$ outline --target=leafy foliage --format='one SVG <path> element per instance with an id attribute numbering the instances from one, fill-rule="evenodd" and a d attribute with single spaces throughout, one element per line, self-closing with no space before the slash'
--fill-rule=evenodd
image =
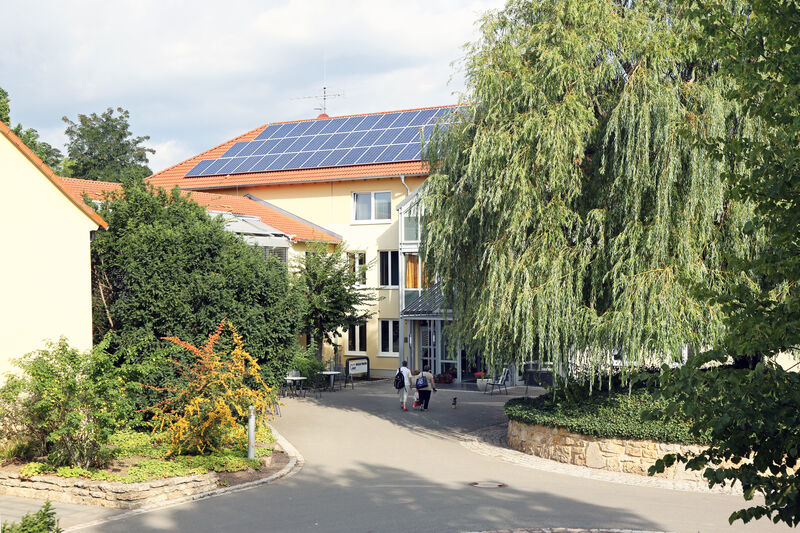
<path id="1" fill-rule="evenodd" d="M 309 243 L 306 254 L 297 261 L 297 286 L 307 304 L 302 319 L 302 329 L 316 345 L 318 358 L 321 359 L 323 343 L 335 344 L 335 338 L 341 336 L 341 330 L 345 330 L 352 325 L 362 324 L 375 314 L 368 309 L 375 301 L 375 292 L 369 289 L 358 285 L 366 267 L 354 269 L 345 259 L 345 247 L 340 245 L 333 248 L 321 243 Z"/>
<path id="2" fill-rule="evenodd" d="M 60 151 L 45 141 L 40 140 L 39 135 L 37 130 L 30 128 L 24 128 L 19 122 L 16 126 L 11 127 L 10 113 L 10 99 L 7 92 L 0 86 L 0 121 L 9 126 L 14 134 L 40 158 L 45 164 L 58 173 L 63 160 L 63 156 Z"/>
<path id="3" fill-rule="evenodd" d="M 63 531 L 59 526 L 59 522 L 55 512 L 49 500 L 47 500 L 40 510 L 33 514 L 29 513 L 25 514 L 19 523 L 13 523 L 3 522 L 0 528 L 0 533 L 59 533 Z"/>
<path id="4" fill-rule="evenodd" d="M 153 149 L 143 146 L 150 136 L 133 137 L 129 123 L 130 113 L 122 108 L 109 108 L 101 114 L 78 115 L 78 121 L 74 122 L 65 116 L 61 119 L 67 124 L 65 131 L 68 140 L 66 144 L 70 164 L 65 166 L 65 174 L 72 177 L 94 180 L 120 182 L 126 180 L 140 180 L 150 175 L 151 171 L 147 166 L 148 153 L 156 153 Z"/>
<path id="5" fill-rule="evenodd" d="M 744 235 L 741 230 L 752 217 L 750 204 L 732 197 L 722 171 L 731 161 L 713 158 L 694 139 L 707 139 L 729 130 L 742 141 L 759 137 L 758 129 L 726 95 L 730 80 L 715 73 L 714 58 L 703 57 L 691 37 L 697 31 L 670 2 L 591 0 L 511 0 L 504 9 L 482 18 L 480 40 L 469 47 L 465 64 L 468 91 L 449 128 L 435 132 L 424 149 L 433 171 L 421 197 L 429 218 L 423 230 L 423 252 L 427 266 L 435 272 L 457 320 L 450 334 L 491 360 L 527 359 L 533 354 L 566 367 L 590 368 L 594 375 L 611 369 L 615 351 L 628 361 L 678 359 L 683 345 L 706 345 L 722 335 L 722 312 L 695 293 L 695 287 L 724 290 L 727 251 L 749 258 L 757 248 L 758 235 Z"/>
<path id="6" fill-rule="evenodd" d="M 187 362 L 190 353 L 161 338 L 176 337 L 193 344 L 202 343 L 224 316 L 236 324 L 245 340 L 245 349 L 259 359 L 267 382 L 273 382 L 285 373 L 297 343 L 296 333 L 303 302 L 291 287 L 286 269 L 276 261 L 265 261 L 264 256 L 225 229 L 222 221 L 210 218 L 204 209 L 175 190 L 169 193 L 133 183 L 123 185 L 122 194 L 109 197 L 97 210 L 109 223 L 108 230 L 97 234 L 92 246 L 93 319 L 95 340 L 113 332 L 112 348 L 121 357 L 128 387 L 139 409 L 146 407 L 161 399 L 152 389 L 141 389 L 136 383 L 164 384 L 176 378 L 176 366 L 169 361 Z"/>
<path id="7" fill-rule="evenodd" d="M 247 434 L 242 422 L 248 415 L 248 406 L 253 406 L 262 418 L 272 413 L 275 397 L 275 392 L 262 381 L 259 364 L 245 351 L 241 338 L 231 323 L 223 319 L 202 349 L 176 338 L 167 339 L 189 351 L 195 357 L 190 365 L 181 365 L 183 372 L 182 380 L 169 384 L 165 387 L 152 387 L 166 393 L 166 398 L 152 407 L 154 430 L 166 433 L 170 454 L 219 452 L 227 448 L 244 448 L 247 444 Z M 214 350 L 226 324 L 232 337 L 233 348 L 229 355 Z"/>
<path id="8" fill-rule="evenodd" d="M 612 438 L 650 440 L 668 443 L 682 443 L 686 444 L 707 443 L 709 439 L 690 433 L 690 424 L 686 418 L 672 412 L 667 416 L 667 401 L 656 398 L 646 387 L 630 391 L 616 391 L 612 393 L 596 393 L 590 396 L 582 395 L 579 400 L 562 397 L 554 400 L 550 393 L 536 398 L 515 398 L 506 403 L 505 412 L 509 419 L 531 424 L 563 428 L 571 432 L 602 438 Z"/>
<path id="9" fill-rule="evenodd" d="M 47 349 L 29 353 L 16 363 L 24 371 L 21 376 L 10 375 L 0 391 L 0 437 L 23 444 L 15 449 L 28 455 L 47 455 L 49 464 L 87 467 L 102 464 L 108 460 L 109 454 L 106 445 L 109 437 L 130 415 L 129 405 L 122 392 L 120 379 L 112 356 L 106 351 L 109 342 L 105 340 L 88 353 L 81 353 L 69 346 L 64 338 L 49 344 Z"/>
<path id="10" fill-rule="evenodd" d="M 655 472 L 676 461 L 685 462 L 688 468 L 702 470 L 710 485 L 741 482 L 747 502 L 761 493 L 765 502 L 734 512 L 728 520 L 746 522 L 763 517 L 793 525 L 800 523 L 800 480 L 795 473 L 800 448 L 798 374 L 786 372 L 769 361 L 768 357 L 800 346 L 800 102 L 800 48 L 796 45 L 800 27 L 800 5 L 796 2 L 757 0 L 745 3 L 716 0 L 699 2 L 687 0 L 680 5 L 702 31 L 695 44 L 708 56 L 718 56 L 718 71 L 735 81 L 727 96 L 742 103 L 747 119 L 760 122 L 763 134 L 747 143 L 726 129 L 699 141 L 719 161 L 728 160 L 724 173 L 732 187 L 732 196 L 755 204 L 755 218 L 743 227 L 744 234 L 762 233 L 767 244 L 760 254 L 749 256 L 730 252 L 731 269 L 747 276 L 733 275 L 730 290 L 711 292 L 711 300 L 722 307 L 726 317 L 727 334 L 709 351 L 678 370 L 667 371 L 663 379 L 665 397 L 674 400 L 673 410 L 682 409 L 695 421 L 694 431 L 711 431 L 712 444 L 696 458 L 668 455 L 656 465 Z M 723 366 L 731 356 L 734 368 Z"/>
<path id="11" fill-rule="evenodd" d="M 736 82 L 728 96 L 742 103 L 747 118 L 763 123 L 763 135 L 747 143 L 725 131 L 719 132 L 705 145 L 717 159 L 731 161 L 725 172 L 735 196 L 756 204 L 754 221 L 743 228 L 744 233 L 764 232 L 768 245 L 757 256 L 734 256 L 734 267 L 749 276 L 736 280 L 734 290 L 717 294 L 716 299 L 726 311 L 729 334 L 724 343 L 725 350 L 737 359 L 749 361 L 751 367 L 764 357 L 800 347 L 800 113 L 800 49 L 797 45 L 800 32 L 800 4 L 792 1 L 754 0 L 745 3 L 717 0 L 697 2 L 686 0 L 688 15 L 704 30 L 698 44 L 708 55 L 715 54 L 719 59 L 718 69 Z"/>
<path id="12" fill-rule="evenodd" d="M 741 483 L 746 501 L 751 501 L 756 493 L 764 494 L 764 503 L 734 512 L 728 520 L 742 519 L 745 523 L 764 516 L 793 525 L 800 523 L 800 483 L 795 472 L 800 465 L 800 374 L 789 372 L 769 361 L 761 361 L 751 370 L 718 365 L 727 361 L 727 356 L 713 351 L 692 359 L 681 369 L 664 369 L 661 397 L 668 401 L 667 416 L 686 416 L 692 420 L 692 434 L 710 434 L 710 446 L 696 457 L 671 454 L 658 461 L 650 472 L 660 472 L 677 461 L 685 463 L 687 469 L 702 470 L 710 486 Z M 710 361 L 718 364 L 704 368 Z"/>

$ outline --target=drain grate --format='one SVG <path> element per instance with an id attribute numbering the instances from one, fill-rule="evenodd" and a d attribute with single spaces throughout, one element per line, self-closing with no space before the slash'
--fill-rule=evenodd
<path id="1" fill-rule="evenodd" d="M 503 488 L 508 486 L 503 483 L 492 481 L 481 481 L 479 482 L 470 482 L 469 485 L 474 487 L 481 488 Z"/>

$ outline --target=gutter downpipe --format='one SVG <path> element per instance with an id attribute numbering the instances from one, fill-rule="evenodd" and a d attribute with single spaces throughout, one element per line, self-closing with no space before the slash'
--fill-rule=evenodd
<path id="1" fill-rule="evenodd" d="M 410 189 L 405 182 L 405 175 L 401 175 L 400 177 L 402 185 L 406 188 L 407 192 L 407 197 L 411 193 Z"/>

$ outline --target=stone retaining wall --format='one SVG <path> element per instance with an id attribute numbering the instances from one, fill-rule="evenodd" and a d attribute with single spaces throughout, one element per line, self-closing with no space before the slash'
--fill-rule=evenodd
<path id="1" fill-rule="evenodd" d="M 218 488 L 218 475 L 214 472 L 198 475 L 178 477 L 128 484 L 116 482 L 95 481 L 46 475 L 23 478 L 17 473 L 0 473 L 0 495 L 15 496 L 43 500 L 47 499 L 56 502 L 83 504 L 122 509 L 134 509 L 151 504 L 202 493 Z"/>
<path id="2" fill-rule="evenodd" d="M 643 440 L 604 439 L 569 432 L 565 429 L 526 424 L 509 419 L 507 438 L 508 445 L 516 450 L 543 458 L 565 463 L 616 472 L 622 472 L 646 476 L 648 468 L 667 453 L 684 453 L 701 451 L 702 447 L 676 444 L 668 444 Z M 702 472 L 685 470 L 683 464 L 671 467 L 657 477 L 679 480 L 703 481 Z"/>

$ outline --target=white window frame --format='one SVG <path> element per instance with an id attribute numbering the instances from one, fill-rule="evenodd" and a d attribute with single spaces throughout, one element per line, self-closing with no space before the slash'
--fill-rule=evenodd
<path id="1" fill-rule="evenodd" d="M 351 325 L 347 331 L 348 337 L 346 354 L 362 355 L 366 355 L 368 346 L 368 338 L 367 323 L 363 323 L 364 329 L 364 336 L 363 340 L 358 333 L 361 329 L 361 325 Z M 351 351 L 350 346 L 351 334 L 352 336 L 354 332 L 356 337 L 355 343 L 356 349 Z M 359 350 L 358 347 L 363 347 L 365 350 Z"/>
<path id="2" fill-rule="evenodd" d="M 378 357 L 398 357 L 400 341 L 399 334 L 399 319 L 381 319 L 378 321 L 379 327 L 379 332 Z M 398 330 L 398 351 L 383 352 L 383 322 L 389 322 L 389 335 L 392 336 L 393 324 L 397 324 Z M 392 338 L 389 339 L 390 348 L 392 348 Z"/>
<path id="3" fill-rule="evenodd" d="M 388 190 L 381 190 L 379 191 L 356 191 L 352 193 L 352 200 L 351 223 L 356 225 L 371 224 L 382 224 L 391 223 L 392 219 L 391 216 L 392 192 Z M 356 195 L 361 195 L 359 194 L 370 195 L 370 219 L 357 220 L 356 216 L 357 206 Z M 376 218 L 376 206 L 375 195 L 378 194 L 389 194 L 389 218 L 383 219 Z"/>
<path id="4" fill-rule="evenodd" d="M 402 242 L 413 243 L 419 243 L 421 235 L 421 221 L 423 214 L 418 205 L 414 205 L 405 211 L 402 215 L 401 225 L 402 237 Z M 406 220 L 412 217 L 416 218 L 417 234 L 417 239 L 409 239 L 406 233 Z"/>
<path id="5" fill-rule="evenodd" d="M 358 280 L 355 285 L 357 287 L 364 287 L 367 283 L 367 268 L 366 251 L 348 251 L 347 254 L 348 265 L 351 269 L 354 269 L 356 274 L 364 267 L 363 277 Z M 359 264 L 359 258 L 363 259 L 363 264 Z"/>
<path id="6" fill-rule="evenodd" d="M 382 250 L 378 252 L 378 275 L 379 287 L 387 289 L 398 289 L 400 280 L 400 265 L 401 255 L 399 250 Z M 386 253 L 388 258 L 388 277 L 389 284 L 384 284 L 380 283 L 382 274 L 382 262 L 381 258 L 383 253 Z M 392 254 L 396 254 L 397 260 L 397 267 L 396 272 L 392 272 Z M 396 274 L 397 280 L 396 284 L 391 283 L 393 273 Z"/>

